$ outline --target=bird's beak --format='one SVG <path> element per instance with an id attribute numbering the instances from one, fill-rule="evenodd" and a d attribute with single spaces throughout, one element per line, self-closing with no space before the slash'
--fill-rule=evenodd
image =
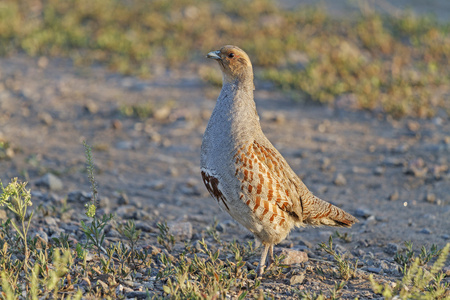
<path id="1" fill-rule="evenodd" d="M 216 51 L 212 51 L 207 54 L 206 57 L 209 58 L 217 60 L 220 60 L 221 59 L 219 55 L 220 51 L 218 50 Z"/>

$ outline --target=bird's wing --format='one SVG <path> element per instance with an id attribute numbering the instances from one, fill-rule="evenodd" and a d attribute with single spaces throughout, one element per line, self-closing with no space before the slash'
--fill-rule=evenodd
<path id="1" fill-rule="evenodd" d="M 291 170 L 284 159 L 273 146 L 255 142 L 243 146 L 237 150 L 234 156 L 234 161 L 236 168 L 235 175 L 240 182 L 241 186 L 239 196 L 241 200 L 247 204 L 256 216 L 262 219 L 269 218 L 270 221 L 277 226 L 282 226 L 288 215 L 300 222 L 302 217 L 302 209 L 297 187 L 294 181 L 290 180 L 290 176 L 295 176 L 299 180 L 295 173 L 289 175 L 285 173 Z"/>
<path id="2" fill-rule="evenodd" d="M 249 145 L 241 148 L 235 155 L 237 165 L 236 174 L 241 181 L 241 199 L 245 199 L 246 204 L 261 218 L 270 212 L 277 216 L 281 216 L 280 222 L 287 217 L 286 213 L 294 220 L 297 225 L 304 223 L 314 225 L 342 226 L 347 227 L 358 221 L 354 217 L 337 207 L 320 199 L 312 194 L 306 186 L 290 167 L 284 158 L 268 140 L 259 143 L 255 141 Z M 251 196 L 253 197 L 245 197 L 245 195 Z"/>

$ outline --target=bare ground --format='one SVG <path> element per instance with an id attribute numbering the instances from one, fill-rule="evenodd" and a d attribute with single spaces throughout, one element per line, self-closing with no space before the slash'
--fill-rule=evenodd
<path id="1" fill-rule="evenodd" d="M 93 146 L 102 211 L 117 213 L 117 220 L 134 218 L 138 222 L 148 224 L 150 228 L 143 236 L 142 245 L 156 244 L 156 223 L 161 221 L 188 222 L 192 225 L 191 241 L 198 240 L 217 217 L 219 224 L 228 224 L 221 238 L 228 241 L 235 239 L 244 241 L 252 239 L 245 230 L 237 226 L 229 226 L 229 216 L 221 211 L 204 187 L 199 174 L 199 158 L 201 138 L 219 90 L 199 80 L 193 66 L 180 70 L 160 70 L 158 77 L 148 80 L 141 80 L 111 73 L 100 67 L 75 67 L 66 59 L 36 59 L 18 55 L 0 59 L 0 138 L 9 142 L 13 149 L 0 163 L 0 178 L 4 183 L 17 176 L 29 181 L 33 192 L 33 203 L 58 207 L 71 191 L 89 191 L 82 140 Z M 401 278 L 394 261 L 392 249 L 401 249 L 405 241 L 413 241 L 415 249 L 436 244 L 441 248 L 450 241 L 450 188 L 449 184 L 450 124 L 446 114 L 430 120 L 393 120 L 381 114 L 349 111 L 338 107 L 325 107 L 301 100 L 295 101 L 257 81 L 255 97 L 264 132 L 316 195 L 339 206 L 358 217 L 360 222 L 350 229 L 339 231 L 351 235 L 351 242 L 334 241 L 360 261 L 360 276 L 348 282 L 343 298 L 376 298 L 367 280 L 369 273 L 379 280 L 395 281 Z M 326 242 L 335 229 L 323 227 L 295 229 L 281 247 L 306 250 L 312 260 L 296 268 L 306 274 L 306 280 L 297 289 L 320 291 L 332 287 L 338 279 L 311 271 L 312 266 L 325 268 L 330 257 L 316 247 L 319 242 Z M 69 201 L 70 211 L 55 220 L 59 228 L 75 225 L 83 218 L 83 204 Z M 273 280 L 265 277 L 262 288 L 278 297 L 289 297 L 289 278 Z M 143 120 L 120 113 L 121 108 L 150 102 L 155 109 L 154 116 Z M 60 190 L 37 186 L 45 173 L 55 173 L 64 185 Z M 43 229 L 50 235 L 60 232 L 51 226 L 43 213 L 35 217 L 35 228 Z M 81 232 L 67 230 L 76 241 L 82 238 Z M 161 293 L 160 286 L 156 283 L 154 292 Z"/>

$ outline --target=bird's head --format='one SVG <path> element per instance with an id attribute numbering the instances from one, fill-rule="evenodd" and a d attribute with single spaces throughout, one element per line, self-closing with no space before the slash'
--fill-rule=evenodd
<path id="1" fill-rule="evenodd" d="M 247 54 L 241 49 L 235 46 L 230 45 L 226 45 L 219 50 L 209 52 L 205 57 L 217 60 L 220 66 L 223 76 L 223 84 L 236 82 L 242 83 L 246 83 L 250 82 L 254 90 L 253 81 L 253 74 L 252 65 L 250 60 Z"/>

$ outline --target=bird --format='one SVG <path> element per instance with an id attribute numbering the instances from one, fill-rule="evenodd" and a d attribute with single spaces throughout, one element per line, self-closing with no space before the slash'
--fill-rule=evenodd
<path id="1" fill-rule="evenodd" d="M 273 263 L 273 246 L 284 240 L 293 228 L 309 225 L 316 226 L 324 225 L 342 227 L 350 227 L 358 221 L 355 217 L 341 209 L 315 196 L 295 173 L 284 158 L 268 139 L 262 131 L 253 93 L 255 88 L 252 64 L 248 55 L 237 46 L 226 45 L 218 50 L 209 52 L 205 57 L 218 61 L 222 75 L 222 88 L 204 133 L 201 148 L 200 163 L 202 180 L 210 194 L 218 203 L 221 209 L 225 211 L 234 219 L 249 230 L 264 246 L 256 272 L 259 277 L 263 275 L 268 254 L 267 267 Z"/>

